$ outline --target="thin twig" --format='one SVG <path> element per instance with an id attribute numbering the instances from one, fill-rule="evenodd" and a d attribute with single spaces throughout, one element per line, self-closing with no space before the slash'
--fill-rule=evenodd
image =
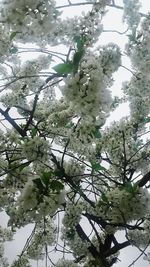
<path id="1" fill-rule="evenodd" d="M 22 128 L 16 123 L 14 119 L 13 119 L 9 116 L 7 108 L 5 111 L 0 108 L 0 112 L 5 118 L 13 127 L 23 138 L 24 136 L 25 138 L 26 134 Z"/>
<path id="2" fill-rule="evenodd" d="M 149 245 L 149 242 L 144 249 L 143 251 L 142 249 L 142 251 L 138 257 L 129 265 L 127 266 L 129 267 L 133 266 L 140 258 L 145 252 Z"/>
<path id="3" fill-rule="evenodd" d="M 128 29 L 122 32 L 120 32 L 116 30 L 105 30 L 104 28 L 103 33 L 108 33 L 106 32 L 111 33 L 109 32 L 114 33 L 116 33 L 120 35 L 122 35 L 126 33 L 127 33 Z"/>

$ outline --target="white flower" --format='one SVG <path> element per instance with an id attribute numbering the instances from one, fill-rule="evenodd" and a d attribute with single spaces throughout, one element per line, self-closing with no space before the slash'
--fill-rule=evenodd
<path id="1" fill-rule="evenodd" d="M 27 256 L 28 255 L 24 255 L 20 257 L 19 258 L 19 259 L 14 261 L 11 265 L 11 267 L 17 267 L 15 266 L 20 267 L 31 267 L 31 263 L 30 265 L 29 260 Z"/>
<path id="2" fill-rule="evenodd" d="M 45 245 L 52 246 L 55 240 L 56 236 L 56 230 L 53 223 L 52 219 L 47 217 L 40 221 L 36 226 L 36 228 L 34 236 L 27 250 L 27 255 L 32 259 L 42 259 L 44 255 L 42 254 L 44 251 Z"/>
<path id="3" fill-rule="evenodd" d="M 48 141 L 47 141 L 42 138 L 38 136 L 33 137 L 35 138 L 29 138 L 25 140 L 22 146 L 22 152 L 26 157 L 29 161 L 41 159 L 42 160 L 46 160 L 47 158 L 47 153 L 49 149 L 49 145 Z"/>
<path id="4" fill-rule="evenodd" d="M 2 21 L 7 22 L 7 26 L 12 32 L 16 32 L 17 33 L 16 38 L 17 38 L 24 42 L 30 42 L 32 37 L 33 42 L 35 41 L 40 43 L 41 42 L 39 41 L 44 42 L 45 38 L 47 35 L 47 31 L 52 32 L 55 27 L 56 12 L 55 11 L 55 3 L 53 0 L 49 1 L 46 1 L 42 2 L 38 0 L 39 1 L 20 0 L 19 2 L 16 0 L 11 1 L 3 0 L 1 4 L 0 12 Z"/>
<path id="5" fill-rule="evenodd" d="M 130 193 L 126 187 L 123 189 L 115 188 L 115 189 L 108 191 L 105 195 L 108 202 L 104 204 L 100 204 L 100 211 L 104 213 L 108 220 L 112 223 L 126 223 L 130 222 L 134 220 L 138 220 L 141 217 L 145 216 L 149 210 L 150 200 L 150 195 L 146 189 L 140 189 Z"/>
<path id="6" fill-rule="evenodd" d="M 75 263 L 71 260 L 62 259 L 58 261 L 55 266 L 58 267 L 79 267 L 79 265 Z"/>
<path id="7" fill-rule="evenodd" d="M 124 6 L 124 11 L 123 20 L 127 22 L 127 23 L 131 29 L 134 28 L 136 28 L 139 22 L 141 17 L 140 16 L 139 11 L 140 5 L 139 0 L 123 0 Z"/>

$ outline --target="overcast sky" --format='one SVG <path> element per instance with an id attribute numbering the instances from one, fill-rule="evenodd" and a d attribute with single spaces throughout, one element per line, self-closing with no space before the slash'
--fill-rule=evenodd
<path id="1" fill-rule="evenodd" d="M 32 226 L 29 225 L 23 229 L 20 229 L 16 235 L 13 242 L 7 242 L 6 247 L 6 254 L 8 258 L 12 261 L 15 257 L 22 249 L 28 236 L 29 236 L 32 230 Z M 117 10 L 110 8 L 109 14 L 105 17 L 104 22 L 104 29 L 109 30 L 117 30 L 121 32 L 125 30 L 126 26 L 122 24 L 122 10 Z M 124 249 L 121 253 L 121 260 L 123 260 L 114 266 L 118 267 L 126 267 L 140 254 L 138 250 L 131 248 Z M 121 84 L 123 80 L 131 79 L 130 73 L 122 68 L 120 68 L 119 72 L 114 75 L 115 81 L 112 90 L 112 95 L 120 95 L 121 93 L 120 88 L 121 90 Z M 100 44 L 105 44 L 109 42 L 114 42 L 118 44 L 122 49 L 127 40 L 123 35 L 119 35 L 115 33 L 103 33 L 100 38 Z M 113 120 L 119 120 L 124 114 L 128 115 L 129 113 L 128 104 L 124 104 L 116 110 L 109 119 L 108 122 L 109 124 Z M 71 16 L 75 14 L 79 14 L 81 7 L 77 8 L 73 7 L 75 8 L 70 8 L 65 10 L 64 16 Z M 143 6 L 141 10 L 143 13 L 150 9 L 150 0 L 140 0 Z M 142 264 L 144 267 L 148 267 L 150 265 L 141 258 L 138 262 L 135 263 L 134 267 L 141 267 Z M 2 225 L 7 226 L 7 217 L 3 212 L 1 215 L 1 221 Z M 67 2 L 68 1 L 58 0 L 57 1 L 59 5 Z M 123 64 L 130 67 L 130 62 L 126 60 Z M 115 0 L 116 4 L 122 4 L 122 0 Z M 122 238 L 122 233 L 119 231 L 118 235 L 121 240 Z M 38 267 L 44 267 L 45 264 L 39 263 Z M 33 262 L 33 267 L 37 267 L 37 264 Z M 84 10 L 86 9 L 84 5 Z M 71 1 L 74 2 L 76 1 Z"/>

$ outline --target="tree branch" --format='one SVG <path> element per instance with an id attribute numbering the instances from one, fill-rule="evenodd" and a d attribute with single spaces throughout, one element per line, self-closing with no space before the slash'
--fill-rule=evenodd
<path id="1" fill-rule="evenodd" d="M 108 251 L 107 251 L 104 253 L 106 257 L 108 257 L 116 253 L 120 250 L 130 245 L 131 245 L 130 241 L 124 241 L 126 242 L 116 244 L 114 247 L 113 247 Z"/>
<path id="2" fill-rule="evenodd" d="M 30 114 L 29 120 L 27 122 L 23 130 L 25 133 L 27 133 L 25 132 L 29 129 L 28 128 L 30 125 L 32 121 L 36 107 L 38 99 L 39 94 L 38 92 L 35 96 L 32 110 Z"/>
<path id="3" fill-rule="evenodd" d="M 85 195 L 80 187 L 74 183 L 74 181 L 66 174 L 64 169 L 57 160 L 56 156 L 52 153 L 51 154 L 51 160 L 56 166 L 60 174 L 60 176 L 58 173 L 58 177 L 62 179 L 70 186 L 71 186 L 72 189 L 73 187 L 74 192 L 78 193 L 81 197 L 84 197 L 82 198 L 88 202 L 86 203 L 88 203 L 93 207 L 95 207 L 95 205 L 93 201 L 92 201 Z"/>
<path id="4" fill-rule="evenodd" d="M 7 111 L 5 111 L 0 108 L 0 112 L 5 118 L 13 127 L 23 138 L 24 136 L 25 138 L 26 134 L 22 128 L 15 122 L 15 120 L 10 117 L 8 113 L 8 109 L 5 110 Z"/>
<path id="5" fill-rule="evenodd" d="M 150 181 L 150 171 L 144 175 L 141 179 L 141 180 L 137 182 L 137 183 L 139 187 L 144 187 L 142 186 L 146 185 L 147 182 Z"/>
<path id="6" fill-rule="evenodd" d="M 96 247 L 93 244 L 87 236 L 80 225 L 81 224 L 79 224 L 75 226 L 77 232 L 82 241 L 88 242 L 89 244 L 88 251 L 89 249 L 89 251 L 95 259 L 95 260 L 98 259 L 104 266 L 105 267 L 109 267 L 111 266 L 106 259 L 102 252 L 97 251 Z"/>
<path id="7" fill-rule="evenodd" d="M 97 223 L 97 224 L 103 226 L 101 227 L 105 229 L 107 225 L 107 224 L 104 219 L 103 219 L 100 217 L 87 213 L 84 213 L 86 214 L 82 214 L 87 218 L 90 219 Z"/>

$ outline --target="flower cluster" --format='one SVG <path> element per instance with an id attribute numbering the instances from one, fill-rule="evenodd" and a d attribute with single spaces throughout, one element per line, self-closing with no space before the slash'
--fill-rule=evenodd
<path id="1" fill-rule="evenodd" d="M 150 27 L 150 17 L 148 16 L 141 22 L 139 30 L 130 37 L 130 41 L 126 48 L 127 48 L 127 52 L 131 59 L 132 64 L 135 70 L 136 71 L 134 76 L 131 80 L 129 84 L 128 84 L 124 87 L 126 92 L 128 95 L 128 99 L 130 103 L 131 115 L 137 122 L 139 122 L 144 119 L 148 115 L 150 111 L 149 106 L 150 106 L 149 97 L 149 91 L 150 75 L 149 71 L 150 67 L 150 60 L 149 55 L 150 51 L 149 47 L 150 37 L 149 31 Z"/>
<path id="2" fill-rule="evenodd" d="M 7 31 L 6 32 L 4 28 L 1 24 L 0 27 L 0 62 L 3 63 L 3 60 L 4 62 L 9 54 L 10 42 L 11 44 L 10 40 L 10 37 Z M 2 70 L 2 67 L 1 68 Z"/>
<path id="3" fill-rule="evenodd" d="M 58 267 L 78 267 L 79 265 L 70 260 L 62 259 L 63 260 L 59 260 L 56 264 L 55 266 Z"/>
<path id="4" fill-rule="evenodd" d="M 137 172 L 142 171 L 142 175 L 150 170 L 147 164 L 149 160 L 149 140 L 143 141 L 141 137 L 145 133 L 145 129 L 146 128 L 142 127 L 144 123 L 138 124 L 133 120 L 129 120 L 129 118 L 123 118 L 118 122 L 114 122 L 109 128 L 105 128 L 105 134 L 102 134 L 102 138 L 98 141 L 98 145 L 100 152 L 105 154 L 104 158 L 109 164 L 109 171 L 113 177 L 114 175 L 114 180 L 118 179 L 119 181 L 123 181 L 129 178 L 129 176 L 132 181 L 132 170 Z M 140 138 L 137 138 L 139 134 Z M 145 168 L 145 173 L 144 171 Z"/>
<path id="5" fill-rule="evenodd" d="M 97 49 L 99 56 L 100 64 L 103 70 L 104 74 L 106 74 L 108 77 L 113 73 L 118 70 L 118 69 L 121 64 L 121 53 L 120 49 L 117 45 L 113 43 L 110 43 L 104 46 L 99 46 Z M 96 51 L 95 52 L 96 54 Z"/>
<path id="6" fill-rule="evenodd" d="M 110 93 L 105 87 L 105 81 L 104 77 L 103 70 L 100 65 L 94 57 L 94 55 L 89 55 L 83 62 L 83 70 L 79 73 L 72 77 L 67 78 L 65 86 L 63 90 L 65 97 L 68 101 L 71 101 L 74 108 L 74 109 L 78 115 L 83 116 L 87 116 L 89 115 L 95 117 L 101 109 L 102 110 L 106 111 L 111 99 L 110 94 Z"/>
<path id="7" fill-rule="evenodd" d="M 139 13 L 139 11 L 140 5 L 138 0 L 123 0 L 124 6 L 124 11 L 123 20 L 127 22 L 127 23 L 131 30 L 132 29 L 136 29 L 136 28 L 138 25 L 140 21 L 141 17 Z"/>
<path id="8" fill-rule="evenodd" d="M 142 225 L 141 229 L 132 230 L 128 230 L 128 236 L 133 245 L 139 246 L 143 248 L 144 248 L 149 244 L 150 236 L 150 215 L 149 213 L 145 216 L 145 220 L 143 224 Z"/>
<path id="9" fill-rule="evenodd" d="M 53 216 L 57 209 L 61 207 L 65 200 L 65 190 L 56 190 L 47 185 L 51 183 L 50 179 L 48 180 L 48 184 L 46 184 L 41 180 L 39 176 L 33 173 L 33 174 L 29 176 L 27 182 L 24 183 L 24 186 L 22 183 L 22 188 L 16 188 L 14 187 L 10 190 L 6 190 L 10 193 L 7 196 L 6 193 L 1 201 L 1 205 L 6 205 L 7 213 L 10 217 L 9 224 L 12 228 L 24 226 L 29 223 L 35 222 L 39 222 L 42 218 L 48 215 Z M 7 198 L 7 203 L 4 198 L 6 194 Z M 55 187 L 55 181 L 54 184 Z"/>
<path id="10" fill-rule="evenodd" d="M 84 208 L 84 206 L 82 203 L 78 203 L 75 205 L 74 205 L 70 202 L 71 203 L 67 203 L 67 208 L 66 208 L 64 217 L 62 223 L 63 223 L 62 234 L 62 239 L 66 240 L 66 244 L 72 249 L 75 256 L 79 256 L 85 253 L 87 253 L 87 247 L 89 246 L 88 242 L 83 242 L 76 232 L 76 225 L 80 222 L 81 218 L 81 214 Z"/>
<path id="11" fill-rule="evenodd" d="M 83 208 L 82 203 L 77 203 L 79 204 L 74 205 L 70 202 L 71 203 L 67 203 L 67 206 L 65 210 L 65 214 L 63 220 L 63 225 L 65 226 L 66 230 L 67 231 L 68 231 L 76 226 L 79 222 L 81 218 L 81 214 L 83 210 Z"/>
<path id="12" fill-rule="evenodd" d="M 120 223 L 124 224 L 130 222 L 134 220 L 138 220 L 141 217 L 145 216 L 149 210 L 150 204 L 150 196 L 147 189 L 137 189 L 130 193 L 128 188 L 124 187 L 124 189 L 114 188 L 116 189 L 111 190 L 105 194 L 105 199 L 106 199 L 102 204 L 100 201 L 100 209 L 101 213 L 103 211 L 108 220 L 112 223 Z"/>
<path id="13" fill-rule="evenodd" d="M 134 121 L 140 122 L 144 122 L 144 120 L 148 115 L 150 111 L 149 104 L 150 106 L 149 89 L 149 84 L 150 80 L 146 75 L 140 74 L 139 77 L 135 78 L 132 78 L 128 86 L 127 83 L 125 87 L 125 92 L 128 93 L 128 100 L 130 101 L 129 103 L 131 116 L 133 117 Z"/>
<path id="14" fill-rule="evenodd" d="M 56 234 L 56 231 L 52 220 L 50 219 L 52 218 L 45 218 L 39 222 L 36 226 L 36 228 L 34 236 L 27 250 L 27 255 L 32 259 L 40 259 L 43 257 L 44 249 L 45 245 L 50 246 L 54 243 Z"/>
<path id="15" fill-rule="evenodd" d="M 0 101 L 7 107 L 12 107 L 14 106 L 19 107 L 24 110 L 29 110 L 29 112 L 32 108 L 32 100 L 29 104 L 29 102 L 26 97 L 30 94 L 31 91 L 37 91 L 43 84 L 43 82 L 40 76 L 40 71 L 44 69 L 49 67 L 50 62 L 50 58 L 45 56 L 40 55 L 37 59 L 33 60 L 29 60 L 27 61 L 22 65 L 20 65 L 20 61 L 16 62 L 16 64 L 12 65 L 13 72 L 13 76 L 5 82 L 4 87 L 5 85 L 7 89 L 8 80 L 9 82 L 9 87 L 7 91 L 1 96 L 0 97 Z M 20 109 L 18 109 L 18 112 L 20 112 Z M 21 115 L 24 114 L 22 111 Z M 31 96 L 30 99 L 32 99 Z"/>
<path id="16" fill-rule="evenodd" d="M 47 35 L 47 29 L 50 33 L 54 28 L 57 15 L 55 8 L 55 1 L 51 0 L 52 1 L 34 1 L 24 0 L 26 1 L 21 0 L 18 2 L 17 0 L 9 1 L 3 0 L 0 8 L 1 20 L 7 23 L 7 27 L 13 32 L 17 32 L 17 38 L 25 42 L 30 42 L 32 38 L 33 42 L 35 42 L 35 41 L 40 44 L 44 40 Z"/>
<path id="17" fill-rule="evenodd" d="M 69 161 L 64 163 L 64 167 L 65 173 L 73 179 L 73 181 L 77 182 L 76 183 L 80 182 L 80 181 L 82 178 L 83 172 L 84 174 L 84 169 L 85 169 L 84 165 L 79 163 L 79 162 L 72 159 L 73 160 L 69 160 Z"/>
<path id="18" fill-rule="evenodd" d="M 112 73 L 117 70 L 121 63 L 120 58 L 121 54 L 119 48 L 113 44 L 109 44 L 109 45 L 98 48 L 97 52 L 94 53 L 89 51 L 84 57 L 81 63 L 81 70 L 73 76 L 67 78 L 65 86 L 61 89 L 67 101 L 71 102 L 72 105 L 77 114 L 84 117 L 88 117 L 89 116 L 94 118 L 99 115 L 102 119 L 105 119 L 110 109 L 110 105 L 112 100 L 110 92 L 107 87 L 112 84 L 111 77 Z"/>
<path id="19" fill-rule="evenodd" d="M 26 156 L 26 157 L 29 161 L 38 160 L 45 160 L 47 159 L 47 155 L 49 147 L 49 144 L 47 140 L 45 140 L 38 136 L 33 137 L 35 138 L 26 139 L 22 145 L 22 154 Z"/>
<path id="20" fill-rule="evenodd" d="M 29 260 L 27 255 L 22 255 L 24 256 L 19 257 L 19 259 L 14 261 L 11 265 L 11 267 L 32 267 L 30 263 L 29 264 Z"/>
<path id="21" fill-rule="evenodd" d="M 2 228 L 0 225 L 0 266 L 3 267 L 8 267 L 9 265 L 8 261 L 7 260 L 4 256 L 4 242 L 7 241 L 11 241 L 12 239 L 12 232 L 8 229 Z"/>
<path id="22" fill-rule="evenodd" d="M 129 243 L 141 248 L 149 245 L 150 235 L 150 196 L 148 183 L 150 154 L 149 149 L 149 140 L 144 140 L 143 136 L 150 121 L 150 96 L 149 91 L 150 77 L 149 73 L 150 65 L 149 49 L 150 37 L 149 31 L 150 25 L 150 16 L 141 19 L 138 0 L 123 0 L 124 7 L 116 6 L 115 1 L 105 0 L 96 0 L 77 2 L 69 1 L 64 4 L 60 1 L 48 0 L 1 0 L 0 13 L 0 105 L 0 122 L 4 130 L 0 130 L 0 211 L 5 211 L 9 217 L 8 226 L 14 231 L 31 223 L 35 226 L 20 255 L 11 265 L 4 258 L 4 242 L 11 239 L 9 232 L 0 228 L 0 267 L 31 267 L 29 259 L 38 260 L 47 257 L 46 266 L 51 261 L 50 252 L 62 252 L 64 257 L 66 252 L 71 253 L 73 259 L 57 259 L 56 267 L 98 267 L 111 266 L 116 262 L 120 248 L 126 247 Z M 126 54 L 131 60 L 131 71 L 122 64 L 123 53 L 117 44 L 109 43 L 102 45 L 97 44 L 100 35 L 103 31 L 102 19 L 105 14 L 109 14 L 110 8 L 105 12 L 106 5 L 120 8 L 124 10 L 123 20 L 128 24 L 129 42 L 126 46 Z M 122 87 L 123 97 L 112 99 L 111 88 L 113 84 L 114 74 L 121 66 L 133 74 L 129 82 L 125 82 Z M 107 118 L 122 100 L 129 102 L 130 115 L 108 126 Z M 63 16 L 65 9 L 70 10 L 75 6 L 85 8 L 80 15 L 69 14 L 67 18 Z M 118 242 L 117 233 L 120 229 L 125 231 L 127 242 Z M 26 52 L 35 52 L 36 59 L 22 57 Z M 115 30 L 109 30 L 118 34 L 123 35 Z M 63 52 L 59 51 L 60 47 L 64 48 Z M 49 250 L 50 245 L 54 248 Z"/>
<path id="23" fill-rule="evenodd" d="M 91 1 L 91 5 L 92 3 L 93 2 L 93 5 L 91 11 L 85 13 L 84 11 L 83 11 L 81 16 L 75 16 L 72 18 L 67 18 L 61 21 L 61 23 L 57 24 L 57 27 L 54 32 L 54 38 L 59 35 L 59 39 L 65 44 L 71 43 L 75 36 L 84 36 L 85 40 L 85 45 L 86 47 L 91 46 L 98 41 L 98 38 L 102 32 L 103 28 L 102 24 L 101 23 L 101 19 L 105 11 L 104 12 L 106 5 L 111 1 L 109 0 L 102 0 L 104 1 Z"/>

